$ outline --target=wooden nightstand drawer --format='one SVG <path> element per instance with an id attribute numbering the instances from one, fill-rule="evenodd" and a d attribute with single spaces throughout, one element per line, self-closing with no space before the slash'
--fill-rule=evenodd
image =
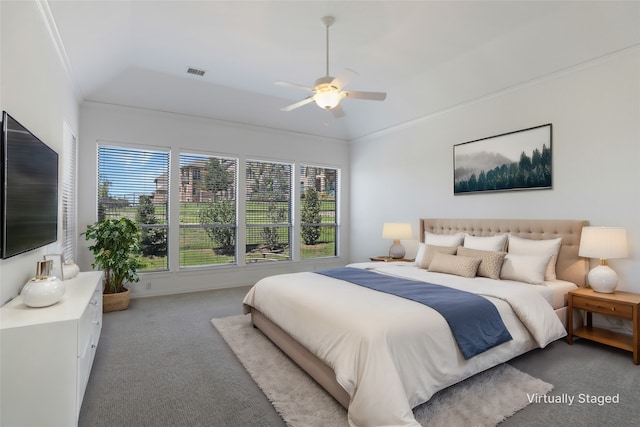
<path id="1" fill-rule="evenodd" d="M 573 308 L 584 309 L 589 311 L 618 317 L 626 319 L 633 319 L 633 306 L 626 304 L 613 301 L 603 301 L 592 298 L 584 297 L 575 295 L 572 296 L 573 302 Z"/>

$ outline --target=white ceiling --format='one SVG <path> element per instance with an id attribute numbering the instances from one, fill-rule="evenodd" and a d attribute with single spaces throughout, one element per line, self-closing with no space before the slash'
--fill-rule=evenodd
<path id="1" fill-rule="evenodd" d="M 153 109 L 350 140 L 461 105 L 502 90 L 552 74 L 613 52 L 640 44 L 640 2 L 476 1 L 371 1 L 71 1 L 49 0 L 47 4 L 63 45 L 79 97 L 84 100 Z M 360 73 L 347 89 L 388 92 L 384 102 L 347 99 L 341 102 L 347 116 L 337 119 L 313 104 L 285 113 L 280 108 L 307 97 L 306 91 L 274 85 L 279 79 L 313 87 L 314 80 L 325 75 L 325 31 L 320 17 L 334 15 L 336 20 L 330 31 L 330 74 L 349 68 Z M 208 70 L 204 78 L 185 74 L 187 66 Z"/>

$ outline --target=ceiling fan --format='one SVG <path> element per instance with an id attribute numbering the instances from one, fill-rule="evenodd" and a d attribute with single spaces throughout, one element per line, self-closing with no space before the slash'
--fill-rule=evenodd
<path id="1" fill-rule="evenodd" d="M 347 98 L 383 101 L 386 97 L 386 93 L 379 92 L 346 91 L 342 89 L 358 75 L 355 71 L 346 68 L 334 77 L 330 76 L 329 71 L 329 28 L 335 21 L 334 16 L 326 16 L 320 19 L 326 30 L 326 75 L 317 79 L 312 87 L 281 81 L 276 82 L 277 85 L 293 87 L 303 89 L 314 94 L 302 100 L 280 109 L 283 111 L 290 111 L 310 103 L 314 102 L 320 107 L 324 109 L 329 110 L 337 117 L 344 117 L 344 112 L 340 106 L 340 102 L 343 98 Z"/>

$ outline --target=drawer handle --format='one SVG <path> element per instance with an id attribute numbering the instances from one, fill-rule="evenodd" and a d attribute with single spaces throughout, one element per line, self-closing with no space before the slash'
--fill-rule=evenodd
<path id="1" fill-rule="evenodd" d="M 91 347 L 92 349 L 97 347 L 97 345 L 93 344 L 91 344 Z"/>
<path id="2" fill-rule="evenodd" d="M 91 322 L 95 325 L 100 325 L 100 321 L 95 320 L 97 321 L 93 321 Z"/>
<path id="3" fill-rule="evenodd" d="M 589 303 L 585 304 L 589 307 L 593 307 L 603 309 L 610 309 L 611 311 L 615 311 L 615 307 L 611 307 L 596 305 L 598 304 L 594 305 Z"/>
<path id="4" fill-rule="evenodd" d="M 92 300 L 91 299 L 90 304 L 95 306 L 96 305 L 98 304 L 98 300 L 94 300 L 96 299 Z"/>

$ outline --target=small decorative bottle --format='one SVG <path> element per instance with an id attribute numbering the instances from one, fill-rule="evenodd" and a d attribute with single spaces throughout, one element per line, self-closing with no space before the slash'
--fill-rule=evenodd
<path id="1" fill-rule="evenodd" d="M 57 303 L 63 296 L 65 292 L 65 285 L 61 280 L 54 276 L 50 275 L 52 268 L 53 260 L 37 261 L 36 276 L 28 281 L 22 289 L 21 294 L 24 303 L 30 307 L 46 307 Z"/>

